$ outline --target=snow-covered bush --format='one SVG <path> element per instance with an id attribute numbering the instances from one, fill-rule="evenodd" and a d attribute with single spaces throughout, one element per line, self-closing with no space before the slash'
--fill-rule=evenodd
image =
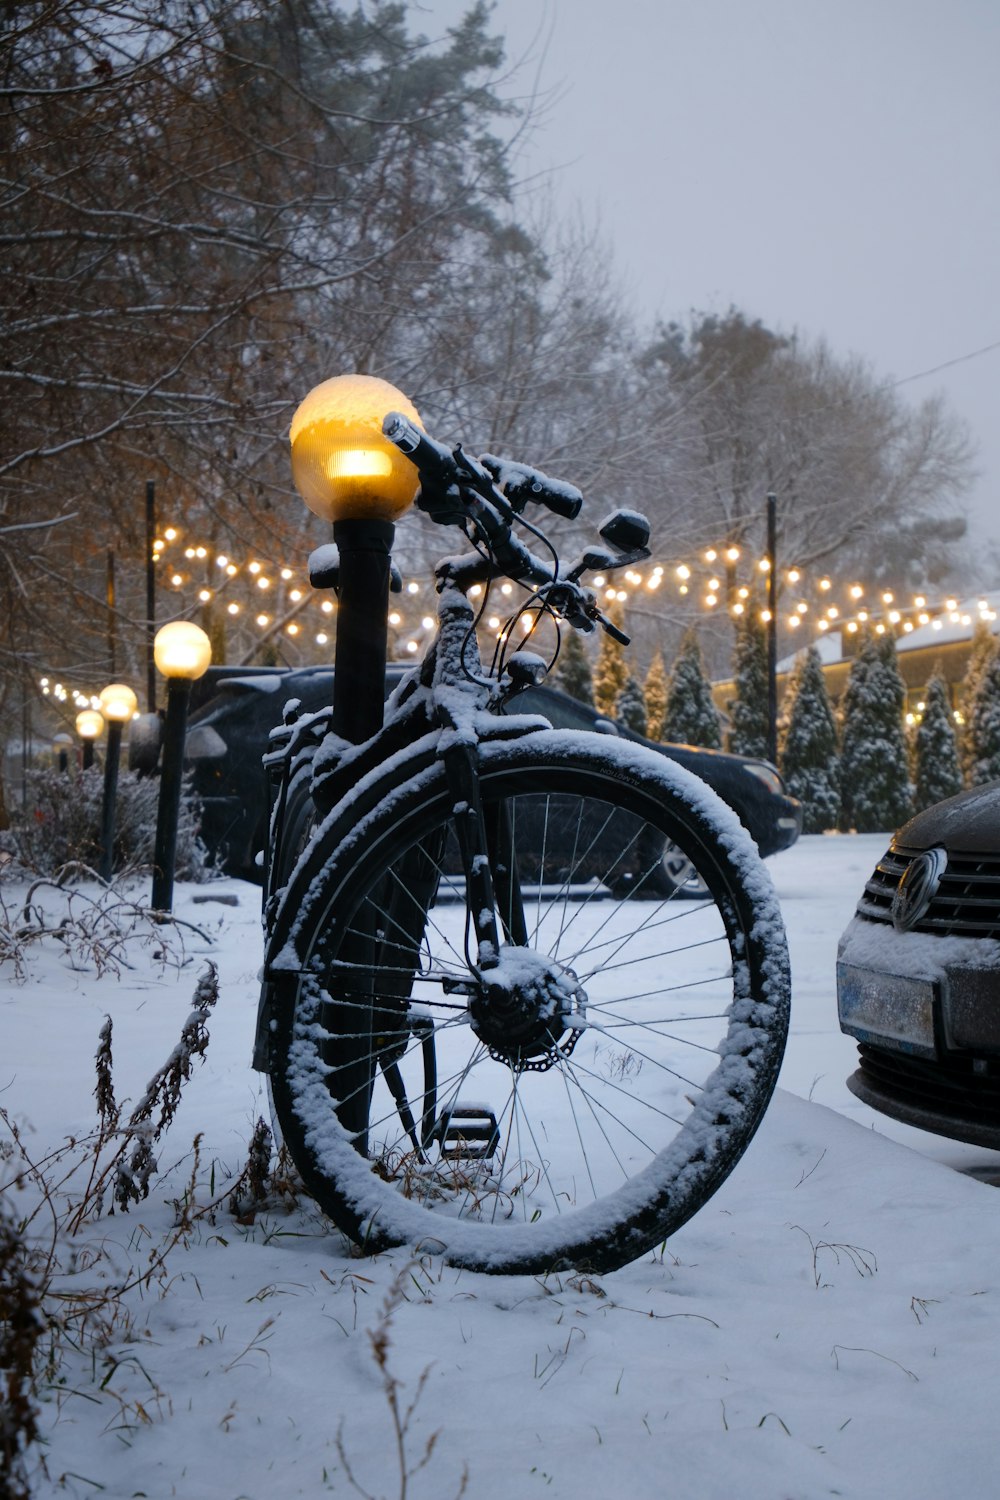
<path id="1" fill-rule="evenodd" d="M 715 707 L 710 686 L 703 669 L 701 651 L 696 631 L 692 626 L 683 637 L 669 678 L 663 728 L 663 739 L 721 750 L 721 737 L 718 712 Z"/>
<path id="2" fill-rule="evenodd" d="M 663 738 L 663 728 L 667 699 L 667 676 L 662 651 L 658 649 L 652 659 L 644 683 L 644 692 L 647 714 L 647 734 L 650 739 L 659 740 Z"/>
<path id="3" fill-rule="evenodd" d="M 914 737 L 915 783 L 914 810 L 919 811 L 954 795 L 962 789 L 963 781 L 946 682 L 939 670 L 935 670 L 926 690 L 923 714 Z"/>
<path id="4" fill-rule="evenodd" d="M 648 721 L 646 704 L 642 686 L 635 676 L 630 674 L 619 694 L 615 706 L 615 717 L 626 727 L 633 732 L 642 735 L 646 735 Z"/>
<path id="5" fill-rule="evenodd" d="M 968 710 L 967 737 L 970 785 L 976 786 L 1000 778 L 1000 651 L 994 650 L 980 672 Z"/>
<path id="6" fill-rule="evenodd" d="M 623 645 L 605 632 L 601 638 L 593 681 L 594 704 L 600 714 L 610 718 L 614 716 L 617 699 L 624 686 L 629 673 Z M 619 605 L 609 610 L 609 618 L 620 629 L 623 625 L 623 613 Z"/>
<path id="7" fill-rule="evenodd" d="M 25 803 L 10 809 L 11 827 L 0 836 L 0 847 L 17 868 L 39 875 L 54 875 L 65 866 L 75 864 L 95 868 L 99 862 L 103 799 L 103 771 L 96 766 L 76 773 L 49 769 L 28 771 Z M 115 823 L 114 870 L 119 871 L 152 868 L 160 781 L 122 770 L 118 780 Z M 179 879 L 200 880 L 206 877 L 206 853 L 198 838 L 197 805 L 189 798 L 182 797 L 178 826 L 175 871 Z"/>
<path id="8" fill-rule="evenodd" d="M 556 685 L 569 696 L 590 707 L 594 707 L 593 676 L 587 654 L 579 634 L 576 630 L 568 629 L 563 638 L 556 674 Z"/>
<path id="9" fill-rule="evenodd" d="M 908 778 L 908 754 L 904 725 L 905 686 L 898 669 L 894 638 L 887 634 L 883 636 L 868 635 L 851 668 L 845 693 L 841 765 L 842 827 L 860 832 L 892 831 L 910 816 L 913 789 Z"/>
<path id="10" fill-rule="evenodd" d="M 730 715 L 729 750 L 735 754 L 760 758 L 767 758 L 769 734 L 767 641 L 763 625 L 755 611 L 744 615 L 737 624 L 734 655 L 734 677 L 735 697 L 726 704 Z"/>
<path id="11" fill-rule="evenodd" d="M 840 809 L 840 776 L 836 728 L 818 651 L 811 647 L 799 660 L 790 688 L 791 702 L 781 756 L 781 768 L 790 793 L 801 801 L 803 808 L 803 833 L 820 833 L 837 827 Z"/>
<path id="12" fill-rule="evenodd" d="M 959 706 L 962 714 L 963 728 L 959 738 L 959 753 L 962 772 L 967 783 L 974 785 L 973 764 L 979 757 L 973 726 L 973 709 L 982 676 L 996 656 L 1000 646 L 988 622 L 979 619 L 975 625 L 968 659 L 959 696 Z"/>

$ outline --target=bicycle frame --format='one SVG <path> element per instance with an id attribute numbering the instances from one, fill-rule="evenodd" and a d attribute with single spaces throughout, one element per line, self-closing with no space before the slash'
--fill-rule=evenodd
<path id="1" fill-rule="evenodd" d="M 552 726 L 540 715 L 499 715 L 505 689 L 483 672 L 477 643 L 474 647 L 475 671 L 468 665 L 470 643 L 475 643 L 475 613 L 465 593 L 474 571 L 456 581 L 445 567 L 438 610 L 439 630 L 426 655 L 389 698 L 384 726 L 362 745 L 354 746 L 325 733 L 330 711 L 287 722 L 283 742 L 266 758 L 272 775 L 273 812 L 264 886 L 265 927 L 282 893 L 274 887 L 274 873 L 288 864 L 283 845 L 290 782 L 304 751 L 311 761 L 310 797 L 321 821 L 338 808 L 366 776 L 403 750 L 428 740 L 444 767 L 453 804 L 466 812 L 456 823 L 462 872 L 474 928 L 479 972 L 497 966 L 503 942 L 520 945 L 526 941 L 525 921 L 509 826 L 502 808 L 487 822 L 479 793 L 478 746 L 485 740 L 517 738 Z M 415 973 L 424 920 L 437 892 L 437 884 L 414 870 L 407 912 L 396 917 L 397 928 L 408 935 Z M 265 984 L 258 1016 L 253 1066 L 267 1072 L 267 1040 L 271 1016 L 268 985 L 272 956 L 265 952 Z M 508 690 L 538 678 L 524 652 L 512 659 Z M 370 953 L 358 953 L 357 968 L 370 967 Z M 362 1025 L 360 1015 L 353 1023 L 360 1036 Z M 405 995 L 394 996 L 405 1010 Z"/>

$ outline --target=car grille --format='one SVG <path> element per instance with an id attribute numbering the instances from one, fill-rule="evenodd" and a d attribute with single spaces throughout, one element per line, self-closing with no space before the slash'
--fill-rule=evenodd
<path id="1" fill-rule="evenodd" d="M 993 858 L 951 854 L 937 891 L 927 910 L 911 930 L 948 936 L 958 935 L 1000 939 L 1000 860 Z M 900 879 L 907 867 L 920 851 L 906 851 L 891 847 L 880 861 L 868 882 L 857 908 L 858 915 L 874 922 L 891 922 L 891 903 Z"/>
<path id="2" fill-rule="evenodd" d="M 1000 1126 L 1000 1060 L 981 1061 L 962 1056 L 951 1056 L 932 1061 L 897 1052 L 872 1047 L 863 1043 L 859 1045 L 860 1073 L 882 1093 L 889 1096 L 903 1106 L 930 1115 L 946 1116 L 969 1125 Z"/>

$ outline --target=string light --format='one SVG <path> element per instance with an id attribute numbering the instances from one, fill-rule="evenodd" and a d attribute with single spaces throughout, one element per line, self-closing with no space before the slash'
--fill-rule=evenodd
<path id="1" fill-rule="evenodd" d="M 832 622 L 849 635 L 856 636 L 861 625 L 881 626 L 880 635 L 889 629 L 910 636 L 919 625 L 941 632 L 944 619 L 968 629 L 975 617 L 990 623 L 998 618 L 987 597 L 980 597 L 963 612 L 953 596 L 934 606 L 923 593 L 913 595 L 910 606 L 900 602 L 890 588 L 879 591 L 880 612 L 854 608 L 865 597 L 865 585 L 857 581 L 841 585 L 846 608 L 828 604 L 813 617 L 813 630 L 829 630 Z M 693 593 L 704 610 L 717 609 L 724 590 L 717 576 L 698 582 L 695 571 L 724 557 L 731 566 L 747 554 L 735 543 L 724 548 L 707 547 L 692 559 L 651 564 L 647 575 L 633 568 L 625 572 L 622 587 L 609 581 L 605 575 L 595 575 L 590 584 L 610 602 L 626 604 L 636 589 L 650 594 L 660 587 L 669 568 L 677 583 L 676 596 L 686 602 Z M 227 584 L 245 570 L 263 592 L 272 586 L 273 577 L 291 583 L 296 569 L 274 561 L 269 567 L 259 558 L 239 564 L 229 555 L 189 537 L 183 541 L 183 530 L 171 524 L 151 543 L 154 560 L 164 557 L 167 547 L 181 540 L 181 551 L 187 560 L 205 559 L 224 573 Z M 203 605 L 214 600 L 214 592 L 179 569 L 167 574 L 170 587 L 178 591 L 191 585 L 193 598 Z M 793 565 L 781 575 L 792 586 L 807 583 L 807 570 Z M 806 622 L 801 618 L 810 613 L 810 605 L 803 591 L 794 609 L 794 630 Z M 758 577 L 770 572 L 771 559 L 746 557 L 746 565 Z M 828 594 L 837 586 L 828 574 L 812 578 L 812 587 L 819 595 Z M 731 612 L 736 613 L 736 601 L 750 608 L 754 589 L 743 585 L 736 590 Z M 409 598 L 423 594 L 427 585 L 412 578 L 404 585 Z M 291 604 L 300 605 L 309 597 L 298 585 L 287 592 Z M 389 619 L 394 628 L 407 628 L 404 614 L 396 608 Z M 316 600 L 325 615 L 331 615 L 336 606 L 331 600 Z M 240 604 L 228 603 L 225 610 L 234 619 L 242 612 Z M 482 598 L 485 589 L 478 583 L 469 589 L 470 598 Z M 513 595 L 515 586 L 508 581 L 500 586 L 505 597 Z M 434 628 L 425 622 L 431 616 L 421 618 L 424 631 Z M 769 611 L 757 611 L 761 619 L 769 618 Z"/>

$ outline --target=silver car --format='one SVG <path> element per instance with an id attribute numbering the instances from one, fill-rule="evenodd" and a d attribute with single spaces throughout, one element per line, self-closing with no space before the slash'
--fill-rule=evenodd
<path id="1" fill-rule="evenodd" d="M 866 1105 L 909 1124 L 975 1145 L 1000 1148 L 1000 781 L 962 793 L 919 814 L 898 832 L 867 883 L 855 915 L 840 940 L 837 967 L 838 1005 L 841 1029 L 858 1040 L 860 1065 L 847 1084 Z"/>

